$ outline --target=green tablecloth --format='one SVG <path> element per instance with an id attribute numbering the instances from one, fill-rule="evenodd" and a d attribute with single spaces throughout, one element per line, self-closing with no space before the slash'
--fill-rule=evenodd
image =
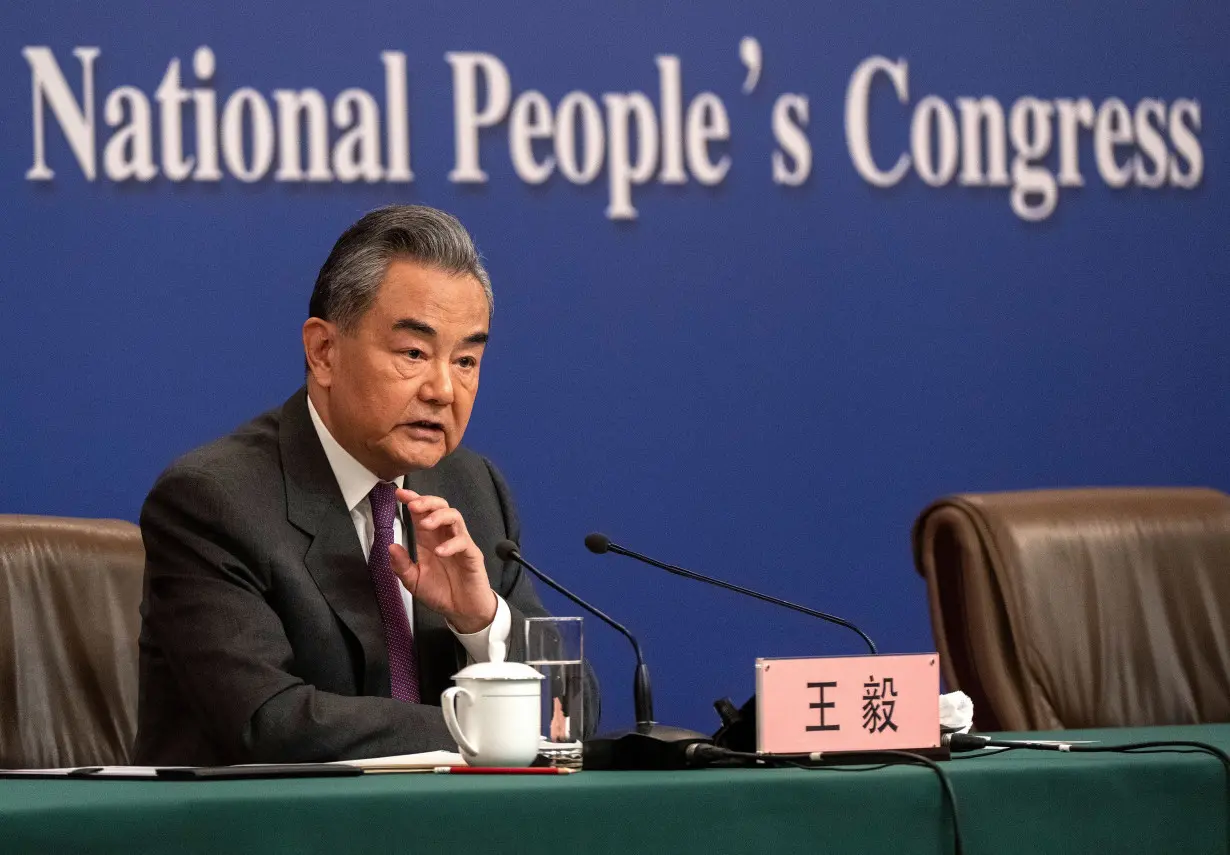
<path id="1" fill-rule="evenodd" d="M 674 772 L 588 772 L 566 777 L 383 775 L 358 778 L 188 782 L 81 780 L 0 780 L 0 853 L 258 853 L 505 852 L 592 853 L 596 852 L 731 853 L 763 852 L 950 853 L 953 847 L 936 777 L 924 768 L 896 767 L 872 771 L 820 770 L 701 770 Z M 1197 754 L 1085 755 L 1017 752 L 947 762 L 957 796 L 966 853 L 1226 853 L 1228 821 L 1226 772 L 1216 758 Z M 1158 739 L 1194 739 L 1230 749 L 1230 725 L 1083 732 L 1070 736 L 1114 743 Z"/>

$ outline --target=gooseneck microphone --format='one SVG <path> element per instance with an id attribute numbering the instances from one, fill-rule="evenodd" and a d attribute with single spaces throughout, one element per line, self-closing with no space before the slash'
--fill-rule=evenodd
<path id="1" fill-rule="evenodd" d="M 846 628 L 858 634 L 873 655 L 878 653 L 876 646 L 869 636 L 852 623 L 842 618 L 743 587 L 676 566 L 664 563 L 616 544 L 603 534 L 595 532 L 586 536 L 584 541 L 587 548 L 596 555 L 611 552 L 629 557 L 679 576 L 712 585 L 817 618 Z"/>
<path id="2" fill-rule="evenodd" d="M 694 764 L 686 750 L 688 746 L 700 742 L 710 743 L 710 737 L 695 731 L 654 722 L 652 691 L 648 668 L 638 641 L 628 629 L 541 571 L 522 556 L 516 543 L 510 540 L 501 540 L 495 547 L 496 556 L 504 561 L 512 561 L 523 567 L 544 583 L 619 632 L 631 642 L 637 663 L 634 678 L 634 704 L 636 719 L 636 730 L 600 735 L 584 742 L 583 766 L 587 768 L 610 769 L 662 769 L 683 768 Z"/>
<path id="3" fill-rule="evenodd" d="M 604 622 L 626 637 L 632 646 L 636 661 L 636 668 L 634 676 L 634 706 L 637 725 L 648 727 L 655 724 L 654 717 L 652 691 L 648 667 L 644 659 L 641 648 L 637 640 L 628 629 L 548 576 L 522 557 L 516 544 L 510 540 L 502 540 L 495 546 L 495 554 L 503 561 L 512 561 L 526 568 L 545 584 Z"/>

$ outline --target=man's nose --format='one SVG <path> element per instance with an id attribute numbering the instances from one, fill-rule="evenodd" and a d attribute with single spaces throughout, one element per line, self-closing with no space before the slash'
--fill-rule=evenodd
<path id="1" fill-rule="evenodd" d="M 449 361 L 433 361 L 428 375 L 420 386 L 419 391 L 420 399 L 433 404 L 446 406 L 453 402 L 454 394 Z"/>

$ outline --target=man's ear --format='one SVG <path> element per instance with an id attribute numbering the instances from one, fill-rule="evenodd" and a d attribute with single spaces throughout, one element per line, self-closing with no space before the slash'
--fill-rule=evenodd
<path id="1" fill-rule="evenodd" d="M 306 320 L 302 329 L 302 336 L 308 373 L 320 387 L 330 388 L 336 365 L 338 331 L 334 323 L 312 316 Z"/>

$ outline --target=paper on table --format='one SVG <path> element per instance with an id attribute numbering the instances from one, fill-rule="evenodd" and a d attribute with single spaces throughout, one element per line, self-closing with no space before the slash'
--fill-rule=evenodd
<path id="1" fill-rule="evenodd" d="M 157 767 L 141 766 L 104 766 L 100 767 L 77 767 L 34 769 L 6 769 L 0 770 L 0 776 L 59 777 L 105 777 L 152 778 L 157 776 Z"/>
<path id="2" fill-rule="evenodd" d="M 459 753 L 440 750 L 421 753 L 341 761 L 336 761 L 340 764 L 355 766 L 368 771 L 411 771 L 418 770 L 429 771 L 438 766 L 459 766 L 466 765 L 465 761 Z"/>
<path id="3" fill-rule="evenodd" d="M 335 765 L 350 765 L 369 771 L 429 771 L 439 766 L 459 766 L 467 765 L 459 753 L 446 751 L 433 751 L 422 753 L 343 761 L 335 761 Z M 159 767 L 143 766 L 98 766 L 37 769 L 0 769 L 0 777 L 72 777 L 155 778 Z M 248 764 L 253 766 L 270 765 L 266 764 Z M 293 764 L 274 764 L 288 766 Z"/>

